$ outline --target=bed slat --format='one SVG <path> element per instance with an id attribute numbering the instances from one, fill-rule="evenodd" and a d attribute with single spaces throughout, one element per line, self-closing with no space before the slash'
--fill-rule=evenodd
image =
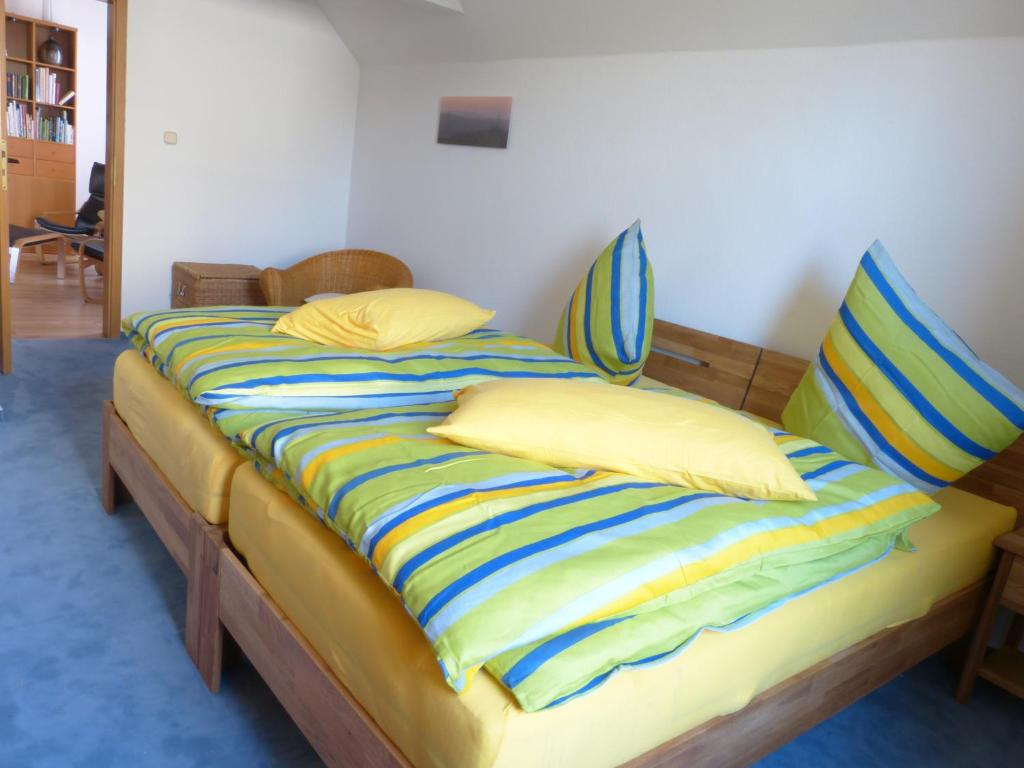
<path id="1" fill-rule="evenodd" d="M 762 353 L 742 407 L 749 412 L 781 423 L 782 412 L 792 393 L 796 388 L 808 366 L 807 361 L 785 354 L 765 349 Z"/>
<path id="2" fill-rule="evenodd" d="M 755 346 L 694 330 L 655 319 L 652 347 L 644 372 L 648 376 L 680 388 L 697 393 L 733 408 L 742 406 L 762 350 Z"/>

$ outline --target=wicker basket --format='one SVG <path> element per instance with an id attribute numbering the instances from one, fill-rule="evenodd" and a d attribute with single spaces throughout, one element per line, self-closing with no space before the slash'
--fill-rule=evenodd
<path id="1" fill-rule="evenodd" d="M 250 265 L 186 262 L 175 262 L 172 267 L 172 307 L 176 308 L 221 305 L 253 305 L 262 306 L 266 303 L 259 283 L 260 269 Z"/>

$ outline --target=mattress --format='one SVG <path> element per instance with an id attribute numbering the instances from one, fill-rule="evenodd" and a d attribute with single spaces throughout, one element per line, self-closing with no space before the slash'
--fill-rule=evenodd
<path id="1" fill-rule="evenodd" d="M 229 490 L 232 476 L 244 460 L 217 429 L 169 382 L 162 376 L 137 351 L 131 350 L 120 354 L 115 364 L 113 383 L 113 399 L 116 410 L 135 438 L 189 506 L 211 524 L 219 525 L 227 522 Z"/>
<path id="2" fill-rule="evenodd" d="M 758 693 L 881 630 L 923 616 L 935 602 L 981 579 L 992 562 L 992 540 L 1015 525 L 1014 510 L 951 488 L 936 495 L 943 509 L 910 529 L 916 553 L 894 552 L 885 560 L 789 602 L 755 622 L 726 633 L 704 632 L 682 653 L 660 665 L 619 673 L 595 691 L 561 706 L 526 715 L 506 690 L 485 672 L 479 673 L 462 695 L 455 695 L 444 681 L 430 647 L 415 622 L 381 580 L 338 538 L 246 464 L 235 473 L 230 494 L 229 536 L 234 548 L 245 558 L 248 568 L 341 680 L 416 766 L 616 765 L 637 756 L 714 717 L 740 710 Z"/>

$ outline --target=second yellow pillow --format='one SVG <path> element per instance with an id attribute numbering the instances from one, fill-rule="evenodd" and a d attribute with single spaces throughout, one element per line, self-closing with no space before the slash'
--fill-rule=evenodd
<path id="1" fill-rule="evenodd" d="M 308 303 L 280 318 L 272 331 L 322 344 L 382 351 L 416 343 L 435 341 L 462 336 L 487 323 L 495 314 L 468 301 L 446 293 L 416 288 L 395 288 L 363 292 Z"/>
<path id="2" fill-rule="evenodd" d="M 463 445 L 562 467 L 581 467 L 610 470 L 670 484 L 746 498 L 782 500 L 816 500 L 815 496 L 775 443 L 770 432 L 750 419 L 718 406 L 664 394 L 599 383 L 557 380 L 500 380 L 470 387 L 458 394 L 458 407 L 442 424 L 427 431 Z"/>

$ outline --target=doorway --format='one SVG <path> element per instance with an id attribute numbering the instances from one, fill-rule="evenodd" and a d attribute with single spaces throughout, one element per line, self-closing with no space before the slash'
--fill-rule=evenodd
<path id="1" fill-rule="evenodd" d="M 3 75 L 6 85 L 2 197 L 0 211 L 0 372 L 9 373 L 13 366 L 11 338 L 116 337 L 120 320 L 120 262 L 123 165 L 127 0 L 0 0 L 4 23 Z"/>

